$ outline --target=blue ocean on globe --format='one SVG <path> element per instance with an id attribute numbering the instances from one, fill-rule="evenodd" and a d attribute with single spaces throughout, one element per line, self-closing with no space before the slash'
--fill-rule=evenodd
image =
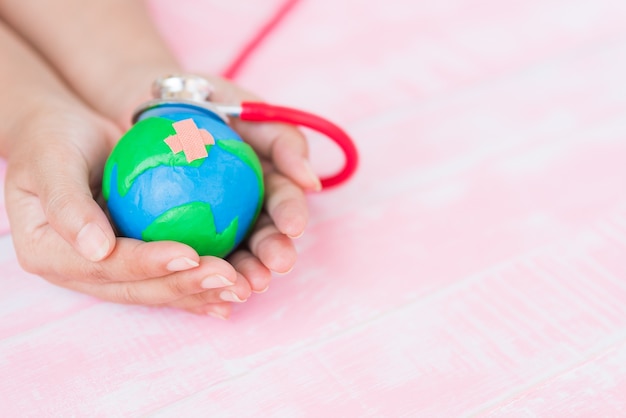
<path id="1" fill-rule="evenodd" d="M 142 170 L 131 182 L 127 192 L 122 197 L 117 186 L 124 180 L 120 176 L 118 164 L 112 164 L 107 178 L 111 186 L 107 201 L 108 209 L 121 235 L 138 239 L 145 239 L 145 231 L 165 215 L 175 219 L 177 229 L 185 228 L 187 223 L 183 218 L 188 215 L 191 228 L 198 228 L 198 207 L 205 207 L 209 210 L 207 224 L 213 223 L 217 235 L 236 228 L 233 245 L 227 252 L 210 255 L 224 256 L 242 242 L 252 227 L 261 208 L 264 190 L 259 164 L 252 167 L 250 159 L 242 158 L 238 150 L 242 147 L 248 147 L 234 131 L 220 119 L 205 112 L 191 107 L 176 105 L 151 109 L 143 114 L 140 121 L 155 117 L 173 122 L 193 118 L 197 126 L 210 132 L 215 139 L 215 145 L 209 146 L 207 158 L 187 164 L 162 164 Z M 195 231 L 180 231 L 183 237 Z M 157 142 L 164 138 L 155 138 Z"/>

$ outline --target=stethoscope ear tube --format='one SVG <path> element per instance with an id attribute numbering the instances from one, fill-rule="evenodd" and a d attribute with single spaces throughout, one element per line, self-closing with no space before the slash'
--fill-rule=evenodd
<path id="1" fill-rule="evenodd" d="M 335 174 L 328 177 L 321 178 L 321 183 L 323 188 L 329 188 L 340 184 L 348 180 L 354 173 L 358 165 L 358 152 L 352 140 L 341 128 L 329 121 L 316 115 L 296 109 L 259 102 L 245 102 L 241 104 L 241 113 L 238 115 L 240 119 L 245 121 L 266 122 L 278 122 L 302 126 L 312 129 L 326 136 L 337 144 L 341 149 L 345 157 L 345 162 L 343 168 Z"/>

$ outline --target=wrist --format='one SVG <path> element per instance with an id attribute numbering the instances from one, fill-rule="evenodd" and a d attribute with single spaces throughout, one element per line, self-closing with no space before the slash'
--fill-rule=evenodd
<path id="1" fill-rule="evenodd" d="M 77 94 L 97 112 L 123 126 L 133 106 L 149 94 L 151 80 L 165 72 L 180 71 L 176 59 L 154 26 L 143 2 L 123 0 L 96 0 L 87 2 L 80 0 L 59 0 L 55 2 L 26 2 L 14 0 L 5 1 L 0 6 L 2 17 L 14 27 L 24 39 L 28 40 Z"/>

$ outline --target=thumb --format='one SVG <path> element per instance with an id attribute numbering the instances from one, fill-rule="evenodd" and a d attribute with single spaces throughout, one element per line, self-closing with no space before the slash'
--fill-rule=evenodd
<path id="1" fill-rule="evenodd" d="M 106 215 L 94 199 L 89 183 L 90 171 L 88 164 L 78 151 L 72 152 L 66 148 L 48 147 L 47 153 L 43 157 L 36 160 L 36 167 L 32 171 L 44 213 L 48 222 L 53 229 L 79 252 L 86 259 L 96 262 L 104 259 L 111 253 L 115 245 L 115 235 Z"/>

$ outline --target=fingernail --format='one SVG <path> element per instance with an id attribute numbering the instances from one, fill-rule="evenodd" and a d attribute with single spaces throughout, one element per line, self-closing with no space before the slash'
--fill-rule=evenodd
<path id="1" fill-rule="evenodd" d="M 272 270 L 272 274 L 273 273 L 279 276 L 284 276 L 292 272 L 295 267 L 295 266 L 292 265 L 290 268 L 284 271 L 280 271 Z"/>
<path id="2" fill-rule="evenodd" d="M 309 160 L 305 159 L 303 159 L 303 165 L 307 173 L 307 175 L 314 184 L 314 186 L 313 190 L 316 191 L 321 191 L 322 187 L 321 182 L 319 178 L 313 169 L 311 164 Z"/>
<path id="3" fill-rule="evenodd" d="M 180 257 L 172 260 L 167 264 L 167 270 L 174 272 L 183 271 L 191 269 L 199 266 L 199 263 L 186 257 Z"/>
<path id="4" fill-rule="evenodd" d="M 269 285 L 267 286 L 261 290 L 258 291 L 252 290 L 254 293 L 261 294 L 267 292 L 269 288 Z"/>
<path id="5" fill-rule="evenodd" d="M 292 239 L 297 239 L 303 236 L 304 232 L 304 230 L 299 233 L 294 235 L 287 234 L 288 237 Z"/>
<path id="6" fill-rule="evenodd" d="M 110 244 L 109 240 L 102 229 L 96 223 L 89 223 L 80 230 L 77 236 L 77 246 L 82 255 L 92 261 L 96 262 L 102 260 L 107 254 L 110 248 Z"/>
<path id="7" fill-rule="evenodd" d="M 227 305 L 209 305 L 207 311 L 206 310 L 207 315 L 223 320 L 227 320 L 229 318 L 230 314 L 230 307 Z"/>
<path id="8" fill-rule="evenodd" d="M 223 276 L 219 275 L 213 275 L 204 279 L 201 283 L 201 287 L 205 289 L 212 289 L 226 286 L 230 286 L 235 284 Z"/>
<path id="9" fill-rule="evenodd" d="M 225 316 L 224 316 L 217 312 L 208 312 L 207 314 L 212 317 L 222 320 L 226 320 L 229 319 Z"/>
<path id="10" fill-rule="evenodd" d="M 222 291 L 220 294 L 220 299 L 224 301 L 231 302 L 244 302 L 244 300 L 240 299 L 234 292 L 230 291 Z"/>

